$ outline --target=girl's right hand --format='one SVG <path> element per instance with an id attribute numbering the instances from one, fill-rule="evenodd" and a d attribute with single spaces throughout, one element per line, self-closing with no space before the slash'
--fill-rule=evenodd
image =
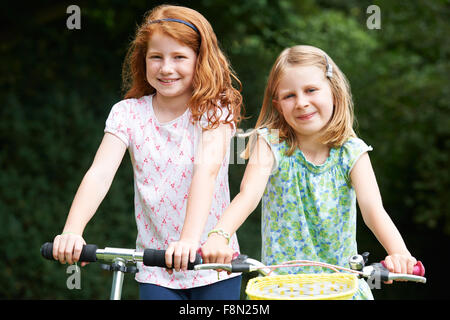
<path id="1" fill-rule="evenodd" d="M 71 264 L 75 263 L 79 261 L 83 245 L 87 245 L 85 241 L 81 235 L 73 233 L 64 233 L 55 237 L 53 243 L 53 258 L 63 264 L 67 263 Z M 83 267 L 89 263 L 87 262 L 82 262 L 81 265 Z"/>
<path id="2" fill-rule="evenodd" d="M 397 254 L 392 254 L 387 256 L 384 261 L 386 267 L 389 271 L 394 273 L 413 274 L 414 267 L 417 261 L 408 251 L 407 253 Z M 392 284 L 393 280 L 384 282 L 387 284 Z"/>
<path id="3" fill-rule="evenodd" d="M 228 244 L 226 239 L 223 236 L 213 233 L 208 238 L 204 245 L 201 248 L 202 257 L 203 263 L 216 263 L 227 264 L 231 263 L 234 253 L 232 249 Z"/>

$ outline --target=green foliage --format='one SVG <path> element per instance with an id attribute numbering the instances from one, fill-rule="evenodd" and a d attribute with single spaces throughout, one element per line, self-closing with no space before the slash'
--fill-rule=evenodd
<path id="1" fill-rule="evenodd" d="M 450 210 L 448 202 L 449 99 L 448 76 L 449 72 L 448 7 L 445 1 L 409 2 L 373 1 L 251 0 L 245 1 L 203 0 L 194 3 L 177 1 L 202 12 L 211 22 L 222 47 L 242 81 L 247 118 L 241 126 L 244 130 L 252 127 L 257 118 L 268 73 L 274 60 L 284 47 L 299 44 L 308 44 L 320 47 L 334 59 L 350 80 L 358 122 L 357 133 L 375 149 L 371 155 L 385 207 L 400 230 L 412 254 L 422 258 L 425 264 L 437 263 L 438 259 L 429 248 L 450 238 Z M 66 266 L 42 260 L 39 247 L 61 231 L 76 190 L 91 162 L 103 135 L 104 123 L 112 105 L 120 99 L 121 67 L 128 43 L 143 15 L 151 7 L 143 0 L 125 2 L 97 0 L 79 3 L 82 15 L 81 30 L 68 30 L 65 25 L 67 4 L 46 2 L 27 5 L 27 12 L 18 4 L 10 4 L 1 10 L 9 27 L 0 46 L 2 56 L 0 85 L 3 105 L 0 109 L 0 241 L 6 260 L 0 282 L 0 297 L 8 299 L 108 299 L 111 282 L 110 274 L 93 264 L 82 269 L 82 290 L 67 290 Z M 134 217 L 131 161 L 126 157 L 107 196 L 85 231 L 86 241 L 101 246 L 133 247 L 136 235 Z M 429 298 L 437 295 L 446 286 L 436 281 L 426 286 L 398 285 L 374 292 L 376 298 Z M 260 258 L 260 208 L 257 208 L 238 232 L 242 252 Z M 383 259 L 383 250 L 360 219 L 358 230 L 359 249 L 372 251 L 373 259 Z M 381 8 L 381 30 L 368 30 L 366 8 L 373 3 Z M 230 188 L 233 197 L 238 191 L 245 165 L 233 163 L 230 167 Z M 137 299 L 137 286 L 131 275 L 126 275 L 123 298 Z"/>

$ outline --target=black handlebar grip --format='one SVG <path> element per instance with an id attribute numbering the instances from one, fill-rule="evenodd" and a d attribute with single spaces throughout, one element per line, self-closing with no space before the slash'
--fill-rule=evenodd
<path id="1" fill-rule="evenodd" d="M 165 260 L 165 250 L 147 249 L 144 250 L 143 260 L 143 264 L 146 266 L 167 268 Z M 200 255 L 196 253 L 196 258 L 194 262 L 193 263 L 189 262 L 188 263 L 187 269 L 189 270 L 193 270 L 195 265 L 200 264 L 202 260 Z"/>
<path id="2" fill-rule="evenodd" d="M 96 252 L 98 248 L 97 245 L 90 244 L 88 245 L 84 245 L 82 249 L 80 257 L 79 262 L 95 262 L 97 261 Z M 43 244 L 40 250 L 43 257 L 50 260 L 53 260 L 53 244 L 52 242 L 48 242 L 44 244 Z"/>
<path id="3" fill-rule="evenodd" d="M 96 253 L 98 248 L 97 245 L 89 244 L 88 245 L 84 245 L 81 253 L 79 261 L 82 262 L 96 262 L 97 260 Z"/>
<path id="4" fill-rule="evenodd" d="M 52 255 L 53 247 L 53 243 L 51 242 L 47 242 L 42 245 L 40 250 L 41 254 L 45 259 L 49 259 L 49 260 L 53 259 L 53 253 Z"/>

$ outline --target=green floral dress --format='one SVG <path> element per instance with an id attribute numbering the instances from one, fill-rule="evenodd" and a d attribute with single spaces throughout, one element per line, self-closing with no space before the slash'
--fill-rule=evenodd
<path id="1" fill-rule="evenodd" d="M 313 260 L 348 267 L 348 260 L 352 255 L 357 254 L 356 231 L 356 194 L 350 182 L 350 172 L 356 162 L 362 154 L 373 149 L 358 138 L 350 138 L 341 148 L 332 148 L 326 161 L 321 165 L 314 165 L 307 160 L 301 150 L 297 149 L 292 156 L 285 156 L 288 146 L 286 142 L 279 142 L 278 137 L 270 134 L 267 128 L 257 130 L 259 136 L 263 137 L 270 146 L 275 158 L 274 166 L 262 199 L 262 260 L 267 266 L 291 260 Z M 359 289 L 352 299 L 374 299 L 366 280 L 359 279 Z M 314 267 L 302 267 L 301 272 L 313 273 L 333 271 Z M 276 271 L 280 273 L 298 273 L 299 268 L 283 268 Z"/>

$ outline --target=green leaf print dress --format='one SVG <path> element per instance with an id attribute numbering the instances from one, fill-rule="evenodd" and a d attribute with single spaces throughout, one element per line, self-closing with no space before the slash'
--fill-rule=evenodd
<path id="1" fill-rule="evenodd" d="M 373 149 L 364 143 L 361 139 L 352 137 L 339 148 L 332 148 L 326 161 L 320 165 L 314 165 L 307 160 L 301 150 L 297 149 L 292 156 L 285 156 L 288 146 L 286 142 L 279 142 L 278 137 L 270 134 L 267 128 L 258 129 L 258 135 L 264 138 L 272 150 L 275 159 L 273 169 L 268 181 L 262 200 L 262 261 L 267 265 L 277 264 L 291 260 L 313 260 L 348 267 L 348 260 L 352 255 L 357 254 L 356 231 L 356 194 L 350 183 L 350 172 L 354 165 L 361 155 Z M 373 295 L 366 281 L 359 279 L 359 288 L 352 299 L 373 299 Z M 314 267 L 290 268 L 281 268 L 276 271 L 280 273 L 298 273 L 299 271 L 308 273 L 331 272 L 331 270 Z"/>

